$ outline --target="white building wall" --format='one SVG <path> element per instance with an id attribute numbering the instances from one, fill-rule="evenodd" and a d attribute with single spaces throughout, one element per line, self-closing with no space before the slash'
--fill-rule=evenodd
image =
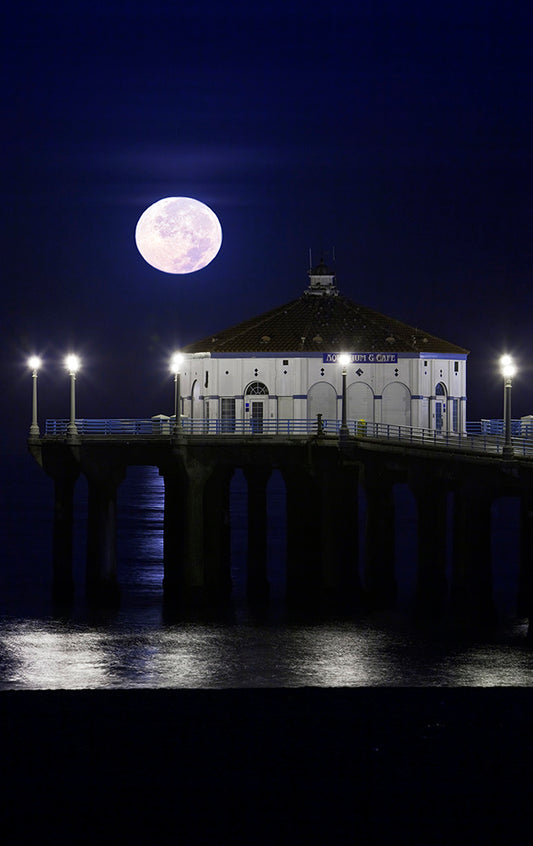
<path id="1" fill-rule="evenodd" d="M 342 370 L 335 362 L 324 362 L 321 353 L 313 356 L 287 353 L 276 356 L 263 355 L 224 357 L 196 354 L 186 358 L 181 375 L 181 390 L 184 414 L 190 417 L 193 410 L 191 391 L 196 380 L 198 387 L 193 416 L 205 415 L 207 402 L 211 420 L 220 416 L 221 398 L 234 398 L 236 419 L 247 419 L 245 389 L 251 382 L 262 382 L 269 392 L 264 414 L 266 419 L 307 419 L 313 411 L 306 402 L 309 389 L 318 383 L 328 383 L 337 399 L 337 418 L 341 418 Z M 397 361 L 389 363 L 351 363 L 347 369 L 348 419 L 360 419 L 357 409 L 357 397 L 365 396 L 365 420 L 377 422 L 398 422 L 402 420 L 408 425 L 434 429 L 436 421 L 436 403 L 443 400 L 436 395 L 436 386 L 442 382 L 446 391 L 443 430 L 452 430 L 455 424 L 458 431 L 464 431 L 466 416 L 466 358 L 461 359 L 399 354 Z M 395 383 L 404 385 L 411 400 L 406 408 L 405 391 L 386 387 Z M 391 403 L 391 396 L 398 397 L 398 409 Z M 372 403 L 368 402 L 368 391 L 372 391 Z"/>

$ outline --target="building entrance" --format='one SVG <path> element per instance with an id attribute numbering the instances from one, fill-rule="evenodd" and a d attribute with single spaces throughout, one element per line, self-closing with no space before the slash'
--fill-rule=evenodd
<path id="1" fill-rule="evenodd" d="M 251 414 L 250 418 L 251 422 L 252 433 L 263 433 L 264 402 L 260 400 L 253 400 L 251 403 Z"/>
<path id="2" fill-rule="evenodd" d="M 247 388 L 245 392 L 245 408 L 248 421 L 249 420 L 251 432 L 257 434 L 263 432 L 263 424 L 265 412 L 265 406 L 268 401 L 268 388 L 262 382 L 252 382 Z"/>
<path id="3" fill-rule="evenodd" d="M 443 429 L 447 430 L 446 421 L 446 389 L 442 382 L 436 385 L 435 414 L 435 429 L 440 433 Z"/>

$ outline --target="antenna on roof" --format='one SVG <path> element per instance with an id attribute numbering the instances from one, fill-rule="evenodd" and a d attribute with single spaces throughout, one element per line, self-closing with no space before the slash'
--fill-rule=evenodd
<path id="1" fill-rule="evenodd" d="M 332 258 L 333 264 L 334 266 L 336 261 L 335 250 L 335 246 L 333 246 L 332 249 Z"/>
<path id="2" fill-rule="evenodd" d="M 312 250 L 313 249 L 309 248 L 309 271 L 313 270 L 312 269 Z"/>

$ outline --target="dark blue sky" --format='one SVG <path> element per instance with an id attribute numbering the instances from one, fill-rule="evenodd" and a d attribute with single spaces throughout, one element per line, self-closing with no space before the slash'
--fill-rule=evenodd
<path id="1" fill-rule="evenodd" d="M 278 0 L 269 3 L 219 2 L 41 2 L 29 1 L 4 10 L 1 29 L 4 87 L 2 129 L 3 190 L 1 351 L 5 406 L 10 413 L 5 432 L 22 449 L 29 421 L 31 381 L 24 365 L 27 354 L 38 350 L 47 360 L 39 383 L 41 417 L 68 416 L 68 381 L 60 365 L 64 353 L 73 348 L 83 356 L 84 368 L 78 379 L 79 416 L 149 416 L 172 404 L 172 387 L 165 368 L 172 349 L 297 297 L 307 285 L 308 253 L 335 248 L 338 286 L 350 298 L 470 349 L 468 387 L 469 419 L 501 415 L 502 386 L 496 361 L 503 350 L 515 353 L 520 369 L 513 388 L 513 415 L 533 413 L 532 268 L 532 9 L 529 3 L 372 1 L 315 3 Z M 134 229 L 141 212 L 158 198 L 175 195 L 193 196 L 211 206 L 221 221 L 225 241 L 211 266 L 193 275 L 171 276 L 149 267 L 135 249 Z"/>

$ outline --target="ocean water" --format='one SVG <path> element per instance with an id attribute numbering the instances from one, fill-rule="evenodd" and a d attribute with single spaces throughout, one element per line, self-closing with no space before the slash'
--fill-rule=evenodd
<path id="1" fill-rule="evenodd" d="M 69 610 L 53 608 L 50 595 L 53 483 L 28 456 L 4 457 L 0 532 L 2 559 L 0 578 L 0 689 L 56 690 L 133 689 L 186 689 L 420 687 L 464 687 L 529 686 L 533 681 L 533 663 L 526 639 L 527 622 L 514 614 L 517 567 L 518 504 L 502 501 L 496 507 L 493 547 L 496 603 L 500 612 L 500 623 L 493 631 L 459 632 L 447 623 L 421 628 L 413 623 L 410 607 L 415 585 L 416 531 L 414 507 L 406 491 L 397 490 L 397 577 L 400 586 L 398 608 L 392 612 L 324 618 L 294 617 L 284 603 L 285 539 L 284 491 L 280 478 L 273 477 L 269 489 L 269 571 L 272 599 L 261 611 L 248 606 L 245 595 L 246 498 L 244 481 L 238 472 L 232 481 L 232 564 L 233 596 L 230 608 L 209 617 L 175 619 L 166 614 L 162 592 L 162 481 L 154 467 L 131 468 L 119 491 L 118 563 L 121 603 L 116 611 L 96 611 L 86 605 L 83 588 L 86 518 L 86 489 L 82 479 L 77 484 L 75 515 L 75 601 Z"/>

